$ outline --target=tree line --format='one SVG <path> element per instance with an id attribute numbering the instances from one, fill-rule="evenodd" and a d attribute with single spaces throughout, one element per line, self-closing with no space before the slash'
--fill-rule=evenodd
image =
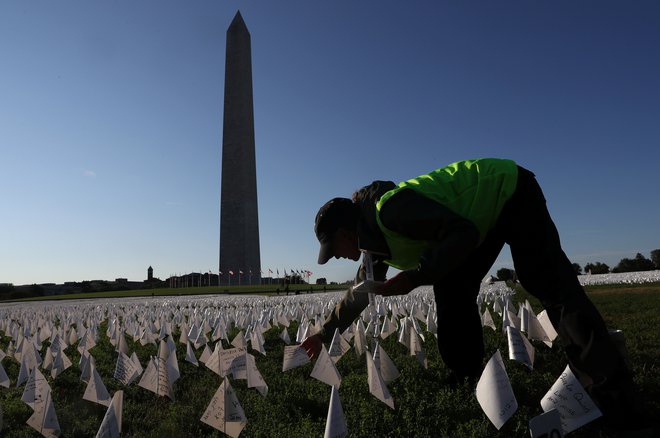
<path id="1" fill-rule="evenodd" d="M 572 263 L 576 274 L 599 274 L 614 273 L 633 272 L 655 270 L 660 270 L 660 249 L 655 249 L 650 252 L 650 259 L 638 252 L 634 258 L 622 258 L 614 268 L 610 268 L 607 264 L 600 262 L 589 262 L 582 267 L 576 263 Z M 502 268 L 496 272 L 497 279 L 502 281 L 517 280 L 514 269 Z"/>

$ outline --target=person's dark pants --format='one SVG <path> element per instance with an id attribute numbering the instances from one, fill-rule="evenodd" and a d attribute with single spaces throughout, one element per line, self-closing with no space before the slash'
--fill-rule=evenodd
<path id="1" fill-rule="evenodd" d="M 604 413 L 617 411 L 621 402 L 631 397 L 632 381 L 624 361 L 612 340 L 602 318 L 580 285 L 573 267 L 561 248 L 559 236 L 547 209 L 545 199 L 533 173 L 519 167 L 518 186 L 512 198 L 506 203 L 495 227 L 465 263 L 441 282 L 433 285 L 438 314 L 438 340 L 439 350 L 445 364 L 459 377 L 478 377 L 483 369 L 484 347 L 480 313 L 476 300 L 482 280 L 487 274 L 506 242 L 510 247 L 516 273 L 524 289 L 540 300 L 559 335 L 566 352 L 572 370 Z"/>

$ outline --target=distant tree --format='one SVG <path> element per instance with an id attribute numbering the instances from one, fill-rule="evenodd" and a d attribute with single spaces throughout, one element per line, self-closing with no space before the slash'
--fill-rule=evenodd
<path id="1" fill-rule="evenodd" d="M 325 278 L 319 278 L 316 280 L 316 284 L 319 285 L 327 285 L 327 279 Z"/>
<path id="2" fill-rule="evenodd" d="M 41 286 L 36 284 L 32 284 L 34 285 L 29 286 L 28 290 L 29 296 L 43 296 L 44 294 L 44 288 Z"/>
<path id="3" fill-rule="evenodd" d="M 615 266 L 611 271 L 616 273 L 620 272 L 632 272 L 654 270 L 655 268 L 654 263 L 649 259 L 645 257 L 640 253 L 637 253 L 634 259 L 625 258 L 620 261 L 617 266 Z"/>
<path id="4" fill-rule="evenodd" d="M 505 282 L 510 280 L 515 282 L 516 278 L 515 271 L 511 269 L 507 268 L 500 268 L 496 273 L 497 278 L 501 281 L 505 281 Z"/>
<path id="5" fill-rule="evenodd" d="M 576 263 L 572 263 L 573 268 L 576 274 L 577 275 L 583 274 L 582 273 L 582 269 L 580 265 Z"/>
<path id="6" fill-rule="evenodd" d="M 0 284 L 0 300 L 4 299 L 8 299 L 14 291 L 14 287 L 13 284 L 7 284 L 9 283 L 5 284 Z"/>
<path id="7" fill-rule="evenodd" d="M 585 273 L 598 274 L 605 274 L 610 272 L 610 267 L 606 264 L 600 262 L 596 262 L 594 263 L 587 263 L 584 267 L 584 271 Z"/>
<path id="8" fill-rule="evenodd" d="M 656 250 L 652 250 L 650 254 L 651 255 L 651 259 L 655 267 L 655 269 L 660 269 L 660 249 L 654 249 Z"/>

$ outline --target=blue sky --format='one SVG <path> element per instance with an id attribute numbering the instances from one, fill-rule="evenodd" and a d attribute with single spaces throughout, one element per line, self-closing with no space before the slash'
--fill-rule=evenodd
<path id="1" fill-rule="evenodd" d="M 660 5 L 653 1 L 359 1 L 310 2 L 306 1 L 30 1 L 8 0 L 0 3 L 0 282 L 19 284 L 117 278 L 144 279 L 149 265 L 157 276 L 214 269 L 218 266 L 220 172 L 224 75 L 225 31 L 239 8 L 251 33 L 262 270 L 308 269 L 318 276 L 341 282 L 352 277 L 356 263 L 333 260 L 321 267 L 316 265 L 318 245 L 312 230 L 317 209 L 331 197 L 345 196 L 376 179 L 404 180 L 457 160 L 487 156 L 511 158 L 537 173 L 569 258 L 578 263 L 601 261 L 613 266 L 622 258 L 660 248 L 658 173 L 660 155 Z M 512 265 L 507 247 L 492 270 Z"/>

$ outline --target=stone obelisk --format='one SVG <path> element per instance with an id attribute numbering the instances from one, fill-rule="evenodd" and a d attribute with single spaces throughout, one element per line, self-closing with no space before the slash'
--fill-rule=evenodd
<path id="1" fill-rule="evenodd" d="M 226 53 L 222 155 L 221 200 L 219 265 L 221 273 L 220 284 L 245 285 L 259 285 L 261 279 L 255 149 L 251 53 L 251 41 L 250 34 L 240 12 L 237 12 L 227 31 L 226 38 Z"/>

